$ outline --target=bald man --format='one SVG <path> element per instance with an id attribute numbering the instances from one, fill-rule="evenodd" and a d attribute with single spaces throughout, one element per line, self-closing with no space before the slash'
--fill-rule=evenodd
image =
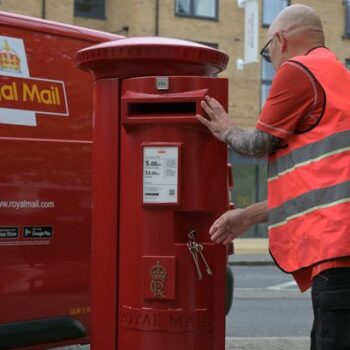
<path id="1" fill-rule="evenodd" d="M 237 153 L 252 157 L 267 157 L 269 164 L 268 187 L 268 201 L 254 204 L 246 208 L 240 208 L 228 211 L 214 222 L 209 232 L 214 242 L 227 244 L 245 232 L 252 224 L 269 221 L 269 243 L 270 251 L 276 263 L 284 272 L 291 273 L 302 292 L 312 287 L 312 297 L 314 313 L 314 322 L 311 334 L 311 350 L 331 350 L 350 349 L 350 128 L 350 74 L 343 65 L 325 45 L 324 34 L 320 18 L 312 8 L 302 5 L 292 5 L 281 11 L 269 29 L 266 44 L 260 53 L 263 59 L 271 62 L 276 72 L 268 97 L 254 129 L 246 130 L 240 129 L 215 99 L 208 96 L 200 103 L 207 116 L 197 115 L 197 119 L 207 127 L 217 139 L 226 143 Z"/>

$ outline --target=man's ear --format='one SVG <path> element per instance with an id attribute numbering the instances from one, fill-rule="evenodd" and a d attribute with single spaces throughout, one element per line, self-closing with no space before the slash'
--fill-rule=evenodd
<path id="1" fill-rule="evenodd" d="M 279 44 L 279 48 L 281 54 L 282 53 L 286 50 L 287 43 L 285 38 L 280 32 L 276 32 L 276 34 L 275 32 L 276 38 Z"/>

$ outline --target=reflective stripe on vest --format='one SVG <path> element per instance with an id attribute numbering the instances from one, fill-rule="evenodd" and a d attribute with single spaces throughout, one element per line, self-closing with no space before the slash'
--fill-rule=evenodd
<path id="1" fill-rule="evenodd" d="M 269 163 L 269 176 L 268 181 L 272 181 L 292 171 L 301 166 L 307 165 L 313 162 L 315 162 L 339 153 L 345 152 L 350 150 L 350 130 L 345 131 L 334 134 L 320 141 L 308 145 L 296 150 L 291 154 L 288 154 Z"/>
<path id="2" fill-rule="evenodd" d="M 291 200 L 285 202 L 280 206 L 269 211 L 269 229 L 275 228 L 282 225 L 286 224 L 291 220 L 310 213 L 316 210 L 327 208 L 346 202 L 350 202 L 350 181 L 345 181 L 345 182 L 329 187 L 311 191 Z"/>

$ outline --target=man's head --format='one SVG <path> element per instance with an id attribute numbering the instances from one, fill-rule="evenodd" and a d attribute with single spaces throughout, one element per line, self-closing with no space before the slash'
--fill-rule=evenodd
<path id="1" fill-rule="evenodd" d="M 272 65 L 275 69 L 279 68 L 281 64 L 292 57 L 305 54 L 310 50 L 315 47 L 324 45 L 324 35 L 322 25 L 320 18 L 312 8 L 302 5 L 292 5 L 282 10 L 271 25 L 268 31 L 268 41 L 269 43 L 266 48 L 271 58 Z"/>

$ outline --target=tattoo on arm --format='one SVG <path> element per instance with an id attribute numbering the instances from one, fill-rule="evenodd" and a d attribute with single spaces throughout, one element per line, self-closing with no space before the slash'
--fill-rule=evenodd
<path id="1" fill-rule="evenodd" d="M 235 127 L 228 131 L 225 137 L 227 143 L 232 147 L 234 151 L 242 155 L 260 158 L 266 155 L 273 153 L 276 149 L 280 141 L 279 138 L 271 135 L 262 131 L 256 129 L 248 130 L 243 130 L 239 128 Z"/>

